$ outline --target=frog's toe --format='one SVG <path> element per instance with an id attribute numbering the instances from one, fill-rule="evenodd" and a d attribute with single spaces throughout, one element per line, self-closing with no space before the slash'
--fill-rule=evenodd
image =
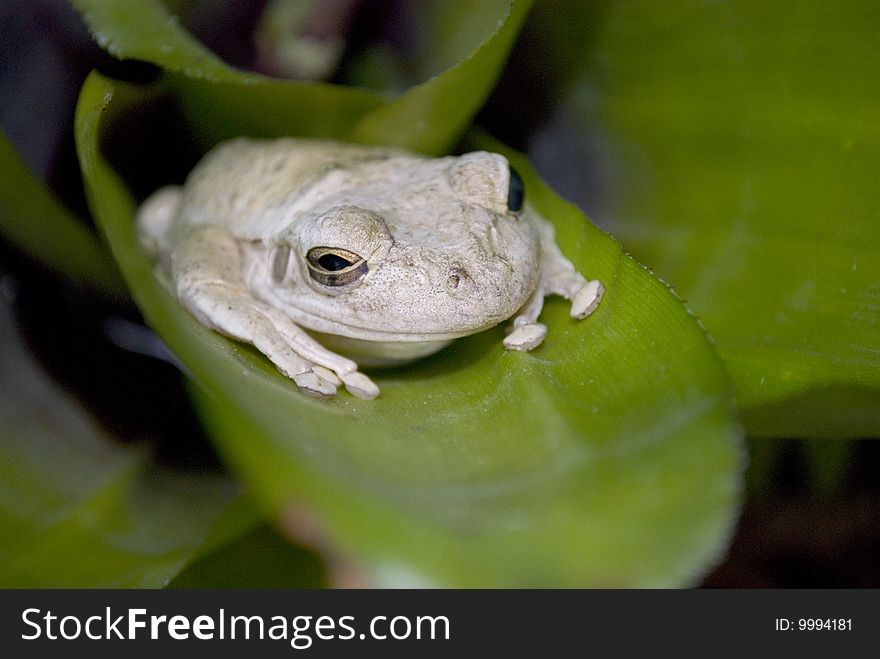
<path id="1" fill-rule="evenodd" d="M 330 398 L 336 395 L 338 389 L 332 384 L 319 375 L 312 371 L 298 374 L 292 377 L 298 387 L 308 394 L 323 399 Z"/>
<path id="2" fill-rule="evenodd" d="M 331 370 L 319 365 L 312 365 L 312 371 L 321 378 L 335 387 L 341 386 L 342 382 L 336 374 Z"/>
<path id="3" fill-rule="evenodd" d="M 504 347 L 511 350 L 526 351 L 532 350 L 542 343 L 547 334 L 547 327 L 540 323 L 528 323 L 515 328 L 511 333 L 507 335 L 503 341 Z"/>
<path id="4" fill-rule="evenodd" d="M 593 312 L 597 307 L 604 293 L 604 286 L 597 280 L 592 280 L 583 285 L 575 294 L 572 299 L 570 314 L 573 318 L 580 319 L 584 318 Z"/>
<path id="5" fill-rule="evenodd" d="M 340 377 L 346 388 L 353 396 L 365 400 L 371 400 L 376 398 L 379 394 L 379 390 L 378 386 L 362 373 L 356 371 L 343 374 Z"/>

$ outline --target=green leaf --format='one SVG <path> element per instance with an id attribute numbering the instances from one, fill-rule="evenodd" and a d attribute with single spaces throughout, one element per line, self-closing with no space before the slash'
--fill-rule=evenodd
<path id="1" fill-rule="evenodd" d="M 356 142 L 388 144 L 432 154 L 444 153 L 454 144 L 491 91 L 532 2 L 528 0 L 458 3 L 457 16 L 469 5 L 480 8 L 482 19 L 474 23 L 486 30 L 475 49 L 460 61 L 451 61 L 448 69 L 390 101 L 373 92 L 338 85 L 275 80 L 229 68 L 192 38 L 159 0 L 73 0 L 98 42 L 117 57 L 140 59 L 165 68 L 194 131 L 206 146 L 246 132 L 256 136 L 291 134 L 307 137 L 334 137 Z M 456 35 L 466 34 L 468 41 L 475 37 L 473 28 L 453 30 Z"/>
<path id="2" fill-rule="evenodd" d="M 322 566 L 314 554 L 302 548 L 293 546 L 266 525 L 261 525 L 204 554 L 174 578 L 167 587 L 172 588 L 317 588 L 326 584 Z"/>
<path id="3" fill-rule="evenodd" d="M 211 542 L 225 542 L 253 525 L 254 515 L 230 504 L 239 487 L 228 477 L 203 473 L 182 473 L 160 466 L 144 447 L 120 445 L 105 435 L 67 394 L 54 385 L 28 354 L 16 330 L 8 304 L 0 302 L 0 377 L 9 384 L 0 398 L 0 588 L 67 587 L 161 587 Z"/>
<path id="4" fill-rule="evenodd" d="M 486 40 L 486 36 L 507 28 L 503 21 L 511 22 L 506 16 L 511 12 L 513 20 L 519 24 L 534 3 L 530 0 L 523 2 L 507 0 L 424 0 L 407 7 L 407 27 L 412 31 L 407 43 L 411 51 L 409 61 L 419 82 L 435 77 L 471 56 L 472 52 Z M 518 32 L 521 25 L 517 25 L 514 33 Z"/>
<path id="5" fill-rule="evenodd" d="M 713 335 L 735 382 L 738 402 L 750 435 L 819 438 L 880 436 L 880 206 L 877 202 L 880 143 L 880 3 L 870 2 L 782 4 L 753 1 L 733 3 L 668 2 L 663 11 L 646 11 L 643 2 L 609 2 L 574 24 L 586 29 L 559 58 L 560 65 L 583 64 L 569 107 L 582 117 L 582 128 L 603 140 L 606 157 L 599 166 L 617 174 L 607 209 L 615 234 L 642 260 L 676 286 Z M 543 33 L 549 44 L 558 35 Z"/>
<path id="6" fill-rule="evenodd" d="M 183 73 L 190 77 L 217 81 L 226 80 L 248 81 L 258 79 L 255 75 L 237 71 L 228 66 L 208 49 L 191 36 L 180 24 L 178 17 L 169 11 L 160 0 L 71 0 L 72 5 L 80 12 L 99 45 L 117 58 L 124 59 L 136 59 L 153 63 L 167 70 Z"/>
<path id="7" fill-rule="evenodd" d="M 253 135 L 269 135 L 296 130 L 301 136 L 328 137 L 353 126 L 366 114 L 383 104 L 383 97 L 368 91 L 328 84 L 276 80 L 231 68 L 193 38 L 180 24 L 178 19 L 158 0 L 74 0 L 73 4 L 83 16 L 96 40 L 116 57 L 150 62 L 164 68 L 194 132 L 206 145 L 241 134 L 247 126 Z"/>
<path id="8" fill-rule="evenodd" d="M 0 131 L 0 176 L 4 180 L 0 190 L 0 235 L 47 268 L 93 290 L 112 296 L 124 295 L 124 285 L 112 259 L 93 234 L 58 202 L 47 188 L 31 173 L 20 159 L 5 134 Z"/>
<path id="9" fill-rule="evenodd" d="M 493 3 L 497 5 L 509 4 L 509 13 L 496 23 L 497 27 L 477 50 L 454 67 L 409 90 L 402 96 L 365 116 L 355 128 L 349 137 L 351 141 L 399 146 L 428 154 L 439 155 L 449 150 L 457 137 L 469 124 L 476 110 L 482 105 L 494 86 L 532 2 L 519 0 L 512 3 Z M 460 6 L 454 15 L 463 16 Z M 485 14 L 485 5 L 480 13 Z"/>
<path id="10" fill-rule="evenodd" d="M 382 585 L 514 586 L 677 585 L 693 582 L 723 551 L 737 512 L 741 482 L 742 444 L 727 378 L 704 333 L 668 289 L 622 252 L 619 244 L 592 226 L 577 209 L 561 201 L 519 160 L 533 204 L 556 223 L 561 246 L 586 276 L 603 279 L 608 291 L 598 311 L 584 322 L 572 321 L 560 300 L 550 301 L 543 317 L 551 329 L 546 344 L 533 354 L 509 353 L 501 349 L 502 327 L 456 342 L 453 347 L 409 367 L 375 374 L 383 395 L 369 403 L 344 395 L 326 402 L 303 396 L 258 353 L 209 331 L 191 318 L 153 276 L 152 267 L 138 247 L 133 223 L 134 203 L 121 181 L 97 152 L 99 132 L 115 107 L 138 98 L 134 91 L 93 74 L 83 87 L 77 111 L 77 146 L 90 204 L 142 312 L 203 388 L 198 400 L 206 422 L 224 454 L 285 531 L 360 566 L 369 581 Z"/>
<path id="11" fill-rule="evenodd" d="M 236 82 L 211 82 L 192 78 L 178 74 L 172 74 L 167 77 L 195 135 L 205 147 L 247 132 L 256 137 L 267 137 L 282 133 L 295 134 L 301 137 L 328 138 L 344 134 L 372 111 L 382 106 L 383 100 L 371 92 L 326 84 L 268 80 L 246 85 Z"/>

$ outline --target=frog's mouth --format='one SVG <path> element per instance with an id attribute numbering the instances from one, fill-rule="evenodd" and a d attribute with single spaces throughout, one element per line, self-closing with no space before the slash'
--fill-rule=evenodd
<path id="1" fill-rule="evenodd" d="M 453 340 L 488 330 L 511 318 L 512 314 L 500 314 L 493 316 L 481 316 L 478 322 L 449 329 L 434 331 L 419 331 L 410 326 L 387 329 L 370 328 L 346 322 L 345 323 L 297 310 L 296 314 L 291 314 L 293 320 L 312 333 L 330 337 L 340 337 L 352 342 L 356 341 L 367 345 L 393 342 L 402 344 L 439 343 L 447 344 Z"/>
<path id="2" fill-rule="evenodd" d="M 362 367 L 386 367 L 404 364 L 433 354 L 450 344 L 453 339 L 429 340 L 422 341 L 378 340 L 368 340 L 318 332 L 310 330 L 309 333 L 315 337 L 325 347 L 356 361 Z"/>

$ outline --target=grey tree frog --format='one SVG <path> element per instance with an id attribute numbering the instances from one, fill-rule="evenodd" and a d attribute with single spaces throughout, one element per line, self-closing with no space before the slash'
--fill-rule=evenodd
<path id="1" fill-rule="evenodd" d="M 552 226 L 525 201 L 523 182 L 503 156 L 482 151 L 431 159 L 396 149 L 292 138 L 264 141 L 239 138 L 218 145 L 194 168 L 184 185 L 162 188 L 147 199 L 137 213 L 141 244 L 155 258 L 181 304 L 204 325 L 230 337 L 254 345 L 307 394 L 331 398 L 342 385 L 357 398 L 374 399 L 379 388 L 357 367 L 401 364 L 433 353 L 455 340 L 512 319 L 503 347 L 513 350 L 530 351 L 543 342 L 548 328 L 538 321 L 546 294 L 557 294 L 571 300 L 571 316 L 580 320 L 597 308 L 604 291 L 600 281 L 587 281 L 559 251 Z"/>

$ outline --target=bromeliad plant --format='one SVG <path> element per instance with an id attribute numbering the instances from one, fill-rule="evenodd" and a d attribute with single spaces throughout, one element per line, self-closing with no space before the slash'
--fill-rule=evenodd
<path id="1" fill-rule="evenodd" d="M 146 320 L 185 366 L 193 381 L 193 400 L 218 450 L 263 515 L 286 534 L 306 542 L 324 556 L 333 576 L 354 567 L 365 583 L 384 586 L 675 586 L 692 584 L 724 555 L 740 507 L 744 454 L 740 422 L 721 352 L 744 391 L 736 342 L 715 346 L 679 297 L 540 180 L 525 158 L 468 126 L 493 87 L 532 3 L 526 1 L 443 4 L 451 19 L 437 22 L 434 52 L 451 59 L 431 62 L 433 76 L 396 97 L 332 84 L 282 81 L 232 70 L 189 36 L 158 1 L 77 0 L 76 4 L 100 43 L 116 56 L 149 61 L 162 69 L 160 81 L 139 87 L 92 73 L 82 88 L 76 114 L 77 148 L 91 211 L 127 287 Z M 138 181 L 124 180 L 103 153 L 119 135 L 113 128 L 134 108 L 149 108 L 159 95 L 172 97 L 202 153 L 226 137 L 294 135 L 397 146 L 432 155 L 447 153 L 459 143 L 504 152 L 523 176 L 530 200 L 556 226 L 557 238 L 580 271 L 606 283 L 606 297 L 587 326 L 571 320 L 560 300 L 544 311 L 553 337 L 534 354 L 508 354 L 499 348 L 501 328 L 455 342 L 451 348 L 411 366 L 374 374 L 383 396 L 369 403 L 345 397 L 323 402 L 304 397 L 257 352 L 208 331 L 188 315 L 154 276 L 151 263 L 138 247 L 133 221 Z M 224 574 L 246 558 L 232 546 L 272 555 L 279 573 L 312 574 L 315 566 L 301 551 L 277 551 L 270 534 L 254 531 L 259 515 L 241 499 L 226 493 L 209 509 L 162 518 L 128 545 L 137 559 L 128 571 L 95 569 L 77 580 L 30 568 L 20 541 L 0 540 L 0 555 L 20 555 L 13 569 L 0 572 L 0 582 L 17 585 L 162 585 L 177 576 L 179 585 L 224 584 Z M 3 506 L 0 522 L 16 521 L 49 562 L 52 553 L 38 529 L 52 528 L 52 505 L 23 514 Z M 609 35 L 598 43 L 604 66 L 636 66 L 612 32 L 625 29 L 626 2 L 609 9 Z M 79 484 L 65 542 L 111 529 L 85 527 L 81 520 L 98 493 L 94 483 Z M 99 271 L 60 266 L 54 256 L 45 258 L 70 274 L 119 290 L 113 265 Z M 602 79 L 626 130 L 628 77 Z M 11 472 L 23 459 L 14 428 L 0 426 L 0 441 Z M 150 561 L 154 535 L 179 540 L 175 561 Z M 114 508 L 114 523 L 136 527 L 148 500 L 137 510 L 126 504 Z M 116 500 L 130 502 L 138 496 L 138 478 L 117 479 Z M 92 243 L 72 262 L 95 264 L 104 252 Z M 183 517 L 200 515 L 203 525 L 177 538 Z M 3 216 L 4 228 L 29 211 L 12 206 Z M 658 231 L 654 244 L 646 234 L 632 238 L 638 246 L 666 244 Z M 761 435 L 760 417 L 745 407 L 750 430 Z M 674 122 L 675 107 L 658 116 Z M 663 109 L 661 89 L 653 106 Z M 548 16 L 540 6 L 533 21 Z M 652 123 L 634 123 L 646 132 Z"/>

